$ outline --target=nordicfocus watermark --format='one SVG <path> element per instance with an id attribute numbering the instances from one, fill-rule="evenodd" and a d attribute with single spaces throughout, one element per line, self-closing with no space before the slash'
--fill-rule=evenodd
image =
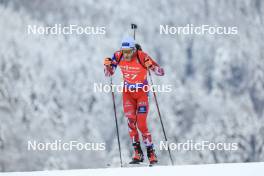
<path id="1" fill-rule="evenodd" d="M 210 151 L 214 150 L 223 151 L 234 151 L 238 150 L 238 143 L 232 143 L 216 142 L 206 141 L 196 142 L 192 140 L 187 140 L 186 142 L 172 143 L 161 141 L 160 142 L 159 149 L 162 150 L 167 150 L 169 149 L 173 151 L 195 151 L 193 150 L 197 151 L 210 150 Z"/>
<path id="2" fill-rule="evenodd" d="M 102 35 L 106 34 L 106 27 L 104 26 L 84 26 L 73 24 L 71 24 L 67 26 L 60 24 L 56 24 L 52 26 L 47 26 L 29 25 L 27 27 L 27 34 L 40 35 L 74 35 L 72 34 L 81 35 Z"/>
<path id="3" fill-rule="evenodd" d="M 160 25 L 159 30 L 161 35 L 207 35 L 205 34 L 214 35 L 237 35 L 238 33 L 238 27 L 236 26 L 231 26 L 227 27 L 225 26 L 209 25 L 203 24 L 205 25 L 196 26 L 192 24 L 188 24 L 184 26 L 176 26 L 164 25 Z"/>
<path id="4" fill-rule="evenodd" d="M 173 85 L 168 84 L 156 85 L 146 85 L 148 84 L 142 85 L 142 83 L 138 83 L 131 85 L 126 85 L 126 83 L 122 83 L 122 82 L 119 84 L 113 84 L 111 88 L 111 85 L 99 83 L 94 83 L 93 91 L 96 93 L 108 93 L 112 91 L 113 92 L 118 92 L 120 93 L 129 91 L 130 92 L 136 92 L 140 91 L 149 92 L 159 92 L 168 93 L 172 92 Z"/>
<path id="5" fill-rule="evenodd" d="M 33 140 L 35 141 L 28 141 L 27 145 L 27 149 L 30 151 L 49 151 L 47 150 L 54 151 L 71 151 L 75 150 L 80 151 L 84 150 L 89 151 L 101 151 L 106 149 L 105 144 L 106 143 L 83 143 L 76 141 L 74 141 L 64 142 L 60 140 L 56 140 L 51 142 L 41 142 L 37 141 Z"/>

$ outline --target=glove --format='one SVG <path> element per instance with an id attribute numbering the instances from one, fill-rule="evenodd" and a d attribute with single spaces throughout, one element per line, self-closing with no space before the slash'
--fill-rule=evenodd
<path id="1" fill-rule="evenodd" d="M 153 66 L 153 64 L 151 60 L 150 59 L 146 59 L 145 63 L 145 67 L 150 68 L 150 70 Z"/>
<path id="2" fill-rule="evenodd" d="M 107 66 L 111 66 L 112 62 L 111 58 L 105 58 L 104 61 L 104 65 Z"/>
<path id="3" fill-rule="evenodd" d="M 156 66 L 154 68 L 155 75 L 160 76 L 164 76 L 165 73 L 163 68 Z"/>

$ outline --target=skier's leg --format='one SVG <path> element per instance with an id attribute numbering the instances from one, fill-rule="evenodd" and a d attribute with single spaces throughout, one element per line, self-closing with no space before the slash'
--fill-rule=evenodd
<path id="1" fill-rule="evenodd" d="M 139 93 L 138 91 L 137 108 L 137 126 L 140 131 L 142 135 L 143 141 L 146 147 L 152 145 L 152 140 L 151 135 L 148 129 L 147 122 L 148 109 L 149 109 L 148 97 L 147 92 L 141 91 Z"/>
<path id="2" fill-rule="evenodd" d="M 136 100 L 132 98 L 129 92 L 123 92 L 123 107 L 125 115 L 128 121 L 129 133 L 131 139 L 133 144 L 134 143 L 139 142 L 139 135 L 136 126 L 136 120 L 137 122 L 136 115 L 136 110 L 137 106 L 136 104 Z"/>
<path id="3" fill-rule="evenodd" d="M 130 164 L 135 164 L 143 161 L 144 157 L 142 150 L 140 145 L 139 136 L 136 125 L 137 121 L 136 111 L 137 109 L 137 104 L 136 100 L 132 97 L 131 96 L 129 92 L 124 92 L 123 95 L 123 106 L 125 114 L 128 120 L 129 134 L 132 141 L 132 144 L 134 149 L 134 153 L 131 161 Z"/>
<path id="4" fill-rule="evenodd" d="M 148 129 L 147 122 L 147 117 L 149 109 L 148 97 L 148 93 L 147 93 L 143 91 L 141 92 L 139 92 L 139 96 L 137 100 L 137 125 L 142 135 L 144 144 L 145 144 L 147 151 L 147 155 L 150 162 L 150 164 L 152 164 L 157 163 L 157 159 L 153 145 L 152 140 L 151 134 Z"/>

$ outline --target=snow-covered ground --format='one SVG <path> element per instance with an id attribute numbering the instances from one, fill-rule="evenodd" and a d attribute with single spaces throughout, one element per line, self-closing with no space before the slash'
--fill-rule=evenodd
<path id="1" fill-rule="evenodd" d="M 195 165 L 170 166 L 143 167 L 123 168 L 96 169 L 69 170 L 57 171 L 48 171 L 26 172 L 16 172 L 6 173 L 0 174 L 0 176 L 120 176 L 153 176 L 166 175 L 166 176 L 170 175 L 187 176 L 199 175 L 204 176 L 250 176 L 248 175 L 255 176 L 262 176 L 264 172 L 264 162 L 258 163 L 243 163 L 221 164 Z"/>
<path id="2" fill-rule="evenodd" d="M 109 167 L 118 167 L 119 157 L 111 94 L 94 92 L 94 83 L 108 85 L 109 81 L 103 74 L 103 59 L 110 56 L 120 48 L 120 42 L 123 37 L 131 34 L 130 23 L 138 24 L 136 39 L 145 51 L 165 69 L 165 77 L 153 77 L 154 84 L 165 85 L 172 85 L 173 89 L 171 93 L 159 92 L 158 99 L 168 139 L 172 143 L 184 143 L 189 140 L 196 142 L 207 141 L 215 143 L 238 143 L 238 150 L 232 151 L 208 150 L 188 150 L 172 151 L 172 157 L 177 165 L 256 162 L 264 162 L 264 41 L 264 2 L 260 0 L 235 0 L 231 1 L 205 0 L 176 0 L 166 1 L 154 0 L 112 1 L 98 0 L 0 0 L 0 172 L 46 170 L 91 169 Z M 188 24 L 219 26 L 226 27 L 237 26 L 239 30 L 238 35 L 170 35 L 160 34 L 160 25 L 166 25 L 182 27 Z M 67 25 L 74 24 L 82 26 L 105 26 L 106 35 L 35 35 L 27 33 L 27 26 L 51 27 L 57 24 Z M 59 140 L 66 143 L 70 141 L 105 143 L 106 151 L 29 151 L 27 147 L 28 141 L 50 143 Z M 159 143 L 164 139 L 153 97 L 150 94 L 150 108 L 148 122 L 159 160 L 162 165 L 169 165 L 167 151 L 159 149 Z M 117 93 L 116 100 L 118 121 L 120 128 L 120 140 L 124 162 L 131 159 L 132 147 L 128 132 L 127 120 L 122 109 L 122 95 Z M 176 172 L 184 170 L 191 172 L 196 169 L 186 169 L 182 166 L 174 168 L 165 167 L 146 169 L 146 172 L 161 170 Z M 120 70 L 114 74 L 113 84 L 120 84 Z M 127 169 L 112 169 L 106 171 L 128 173 Z M 105 170 L 84 170 L 85 175 L 90 172 L 105 172 Z M 132 170 L 140 172 L 142 168 Z M 190 166 L 198 169 L 203 167 Z"/>

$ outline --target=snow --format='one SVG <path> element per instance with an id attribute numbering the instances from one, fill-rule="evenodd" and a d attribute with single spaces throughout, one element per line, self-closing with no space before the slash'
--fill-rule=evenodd
<path id="1" fill-rule="evenodd" d="M 22 172 L 4 173 L 0 174 L 0 176 L 60 176 L 147 176 L 145 175 L 154 176 L 167 176 L 171 175 L 184 176 L 192 176 L 196 175 L 201 176 L 263 176 L 264 168 L 264 162 L 260 163 L 243 163 L 221 164 L 197 165 L 168 166 L 139 167 L 135 168 L 136 167 L 130 168 L 119 168 L 97 169 L 70 170 L 56 171 L 46 171 L 26 172 Z"/>
<path id="2" fill-rule="evenodd" d="M 112 1 L 98 0 L 44 0 L 0 0 L 0 140 L 0 172 L 17 171 L 106 168 L 109 162 L 113 168 L 119 166 L 119 158 L 111 98 L 110 94 L 93 92 L 93 83 L 109 83 L 103 72 L 103 59 L 110 56 L 119 49 L 121 40 L 130 30 L 130 22 L 136 23 L 138 27 L 136 38 L 146 52 L 161 64 L 165 71 L 164 78 L 153 76 L 154 83 L 173 84 L 173 93 L 159 93 L 158 98 L 165 128 L 170 142 L 179 142 L 208 140 L 214 142 L 236 142 L 240 145 L 238 151 L 173 151 L 172 156 L 176 164 L 201 164 L 249 162 L 264 162 L 264 63 L 263 59 L 264 37 L 263 23 L 264 15 L 264 2 L 259 0 L 220 1 L 216 0 L 176 0 L 166 1 L 154 0 Z M 208 35 L 196 36 L 159 35 L 159 24 L 183 26 L 189 23 L 230 26 L 234 25 L 239 27 L 239 33 L 235 36 Z M 98 26 L 106 26 L 106 35 L 100 36 L 26 35 L 27 24 L 44 26 L 76 24 Z M 106 142 L 106 150 L 101 152 L 79 151 L 68 152 L 50 151 L 27 151 L 27 140 L 35 140 L 44 142 L 77 140 L 81 142 Z M 157 146 L 163 138 L 162 131 L 153 99 L 150 95 L 150 110 L 148 118 L 149 127 L 153 137 L 160 163 L 169 165 L 167 152 L 158 150 Z M 130 160 L 132 147 L 128 134 L 127 122 L 122 109 L 122 94 L 116 94 L 117 114 L 120 127 L 120 138 L 123 160 Z M 113 83 L 120 84 L 120 76 L 117 71 Z"/>

